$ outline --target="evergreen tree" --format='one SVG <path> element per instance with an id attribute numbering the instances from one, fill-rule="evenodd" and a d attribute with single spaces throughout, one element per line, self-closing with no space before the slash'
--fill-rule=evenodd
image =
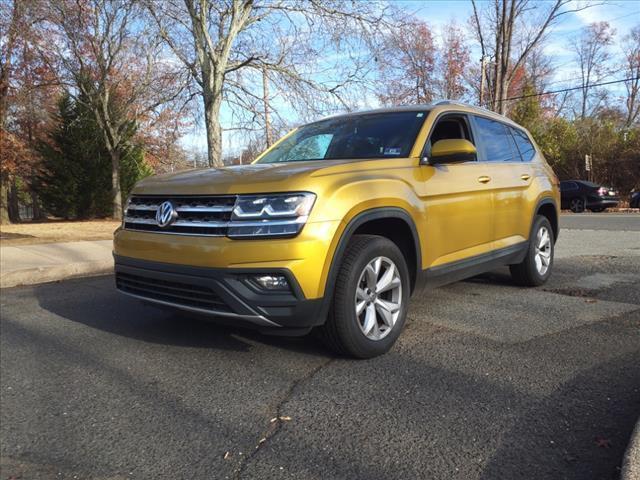
<path id="1" fill-rule="evenodd" d="M 38 184 L 44 207 L 51 214 L 65 218 L 79 218 L 106 217 L 111 215 L 111 168 L 110 157 L 104 143 L 102 135 L 92 114 L 85 108 L 81 98 L 76 103 L 66 94 L 60 99 L 55 117 L 56 126 L 49 136 L 49 141 L 40 145 L 40 152 L 43 158 L 43 167 Z M 137 180 L 153 173 L 145 162 L 143 148 L 131 142 L 136 132 L 136 126 L 132 121 L 125 133 L 129 140 L 121 153 L 120 183 L 124 194 L 128 194 Z"/>

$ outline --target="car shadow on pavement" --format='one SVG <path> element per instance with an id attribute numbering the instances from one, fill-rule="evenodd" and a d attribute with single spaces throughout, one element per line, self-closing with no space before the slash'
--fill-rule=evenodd
<path id="1" fill-rule="evenodd" d="M 256 343 L 325 356 L 330 354 L 310 337 L 283 337 L 266 335 L 251 329 L 226 324 L 222 321 L 175 310 L 159 308 L 121 294 L 115 289 L 113 275 L 98 277 L 78 279 L 57 283 L 42 284 L 34 287 L 34 294 L 42 308 L 68 320 L 114 334 L 146 342 L 177 346 L 240 351 L 247 351 Z"/>
<path id="2" fill-rule="evenodd" d="M 640 371 L 634 368 L 640 361 L 638 352 L 621 356 L 612 361 L 600 364 L 596 367 L 582 371 L 550 395 L 523 412 L 518 418 L 513 429 L 503 435 L 501 443 L 486 465 L 480 478 L 488 480 L 503 478 L 547 479 L 551 478 L 604 479 L 618 478 L 625 450 L 640 412 L 640 393 L 637 388 L 640 383 Z"/>

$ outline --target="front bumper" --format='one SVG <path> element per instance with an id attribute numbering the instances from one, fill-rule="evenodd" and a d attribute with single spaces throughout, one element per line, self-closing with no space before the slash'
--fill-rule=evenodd
<path id="1" fill-rule="evenodd" d="M 134 231 L 119 228 L 114 234 L 114 253 L 119 256 L 168 264 L 210 268 L 215 269 L 286 269 L 294 276 L 306 299 L 323 298 L 328 273 L 339 234 L 340 221 L 327 221 L 307 223 L 301 233 L 294 238 L 274 238 L 243 240 L 233 240 L 226 237 L 177 235 Z"/>
<path id="2" fill-rule="evenodd" d="M 323 323 L 326 315 L 326 307 L 322 298 L 306 299 L 295 277 L 289 270 L 282 268 L 213 268 L 188 266 L 131 258 L 114 254 L 116 286 L 120 292 L 154 304 L 179 309 L 232 321 L 234 323 L 266 329 L 306 329 Z M 291 288 L 290 292 L 273 292 L 261 291 L 244 281 L 251 275 L 260 273 L 277 273 L 285 276 Z"/>

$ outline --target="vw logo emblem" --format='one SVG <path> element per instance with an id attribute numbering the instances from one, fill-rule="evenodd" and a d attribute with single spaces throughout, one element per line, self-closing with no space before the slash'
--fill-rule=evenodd
<path id="1" fill-rule="evenodd" d="M 164 228 L 170 225 L 176 219 L 178 215 L 176 210 L 173 204 L 169 201 L 164 201 L 158 208 L 156 214 L 156 222 L 160 228 Z"/>

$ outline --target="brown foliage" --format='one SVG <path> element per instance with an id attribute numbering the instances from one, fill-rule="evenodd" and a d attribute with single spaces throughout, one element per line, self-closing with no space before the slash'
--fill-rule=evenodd
<path id="1" fill-rule="evenodd" d="M 380 82 L 381 88 L 377 96 L 383 104 L 391 105 L 415 103 L 428 103 L 434 100 L 436 87 L 435 73 L 436 61 L 436 51 L 431 30 L 425 22 L 413 19 L 401 28 L 394 29 L 386 36 L 379 66 Z"/>

